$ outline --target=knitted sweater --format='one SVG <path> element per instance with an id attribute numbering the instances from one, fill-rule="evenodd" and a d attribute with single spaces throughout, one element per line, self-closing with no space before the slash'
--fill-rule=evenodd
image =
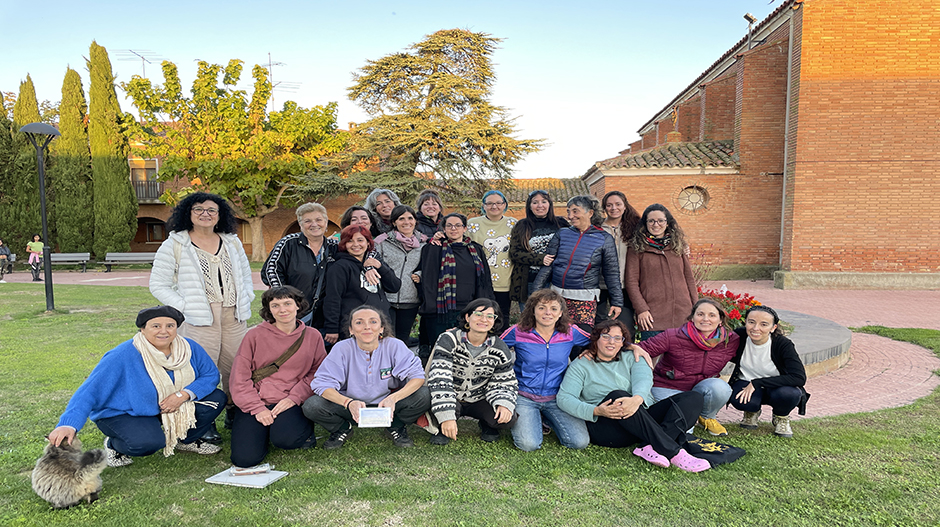
<path id="1" fill-rule="evenodd" d="M 204 278 L 195 248 L 187 231 L 172 231 L 156 253 L 150 277 L 149 288 L 154 297 L 162 303 L 179 309 L 185 316 L 187 323 L 197 326 L 209 326 L 213 325 L 212 314 L 207 297 Z M 251 303 L 255 297 L 250 266 L 243 247 L 236 235 L 219 233 L 222 240 L 223 250 L 227 251 L 232 264 L 232 270 L 236 291 L 236 320 L 247 321 L 251 316 Z M 177 262 L 175 244 L 180 244 L 180 256 Z"/>
<path id="2" fill-rule="evenodd" d="M 475 242 L 481 245 L 485 251 L 492 278 L 494 292 L 508 292 L 510 287 L 510 278 L 513 266 L 509 256 L 509 249 L 512 231 L 517 221 L 514 217 L 505 216 L 498 220 L 492 222 L 485 215 L 468 220 L 468 236 Z"/>
<path id="3" fill-rule="evenodd" d="M 254 415 L 265 409 L 267 405 L 275 404 L 288 397 L 297 405 L 301 405 L 313 394 L 310 384 L 318 368 L 326 356 L 323 340 L 318 331 L 301 323 L 290 334 L 285 334 L 273 324 L 266 321 L 249 330 L 242 341 L 232 367 L 229 385 L 233 402 L 243 411 Z M 255 383 L 251 380 L 252 372 L 275 362 L 300 336 L 305 331 L 303 344 L 275 373 Z"/>
<path id="4" fill-rule="evenodd" d="M 640 395 L 648 407 L 653 401 L 650 391 L 653 382 L 651 370 L 645 360 L 635 361 L 632 352 L 621 353 L 619 360 L 601 362 L 596 359 L 580 358 L 572 362 L 567 371 L 556 398 L 557 405 L 564 411 L 583 420 L 596 422 L 597 418 L 592 411 L 613 390 L 623 390 L 633 395 Z"/>
<path id="5" fill-rule="evenodd" d="M 71 426 L 78 432 L 89 418 L 93 421 L 120 415 L 143 416 L 156 416 L 160 414 L 159 403 L 157 391 L 144 365 L 143 359 L 132 340 L 127 340 L 104 354 L 89 376 L 72 396 L 57 426 Z M 195 372 L 195 380 L 185 388 L 193 392 L 198 400 L 204 398 L 215 390 L 220 378 L 218 370 L 202 347 L 193 340 L 187 339 L 192 349 L 191 364 Z M 167 372 L 172 380 L 172 372 Z"/>
<path id="6" fill-rule="evenodd" d="M 449 329 L 439 336 L 430 361 L 427 381 L 431 396 L 431 411 L 439 422 L 456 419 L 456 401 L 474 403 L 484 399 L 495 409 L 497 405 L 506 407 L 510 412 L 514 412 L 517 389 L 517 384 L 513 366 L 515 356 L 501 340 L 494 336 L 485 341 L 486 349 L 475 357 L 469 351 L 465 332 L 459 329 Z"/>

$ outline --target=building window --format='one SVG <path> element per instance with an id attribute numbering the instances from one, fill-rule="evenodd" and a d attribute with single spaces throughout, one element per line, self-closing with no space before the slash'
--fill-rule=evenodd
<path id="1" fill-rule="evenodd" d="M 139 202 L 146 203 L 151 203 L 158 202 L 159 197 L 163 194 L 163 183 L 156 180 L 156 176 L 159 169 L 157 159 L 151 159 L 129 158 L 130 172 L 130 178 Z"/>
<path id="2" fill-rule="evenodd" d="M 164 223 L 152 223 L 148 222 L 146 225 L 146 243 L 161 243 L 166 240 L 166 229 Z"/>
<path id="3" fill-rule="evenodd" d="M 710 198 L 706 189 L 699 186 L 693 185 L 680 190 L 676 198 L 680 209 L 685 212 L 691 213 L 702 212 L 706 210 L 708 206 Z"/>

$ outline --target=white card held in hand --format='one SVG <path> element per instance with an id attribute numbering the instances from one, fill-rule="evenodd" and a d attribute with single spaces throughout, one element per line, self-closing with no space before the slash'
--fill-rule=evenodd
<path id="1" fill-rule="evenodd" d="M 391 427 L 392 413 L 390 408 L 385 407 L 367 408 L 369 407 L 360 409 L 358 426 L 363 428 L 370 427 Z"/>

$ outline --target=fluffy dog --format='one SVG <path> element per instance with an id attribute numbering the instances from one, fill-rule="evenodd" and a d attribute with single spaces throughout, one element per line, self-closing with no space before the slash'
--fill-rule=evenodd
<path id="1" fill-rule="evenodd" d="M 32 474 L 32 488 L 42 498 L 50 503 L 55 509 L 68 508 L 83 501 L 90 503 L 98 499 L 98 492 L 103 488 L 100 474 L 107 465 L 106 453 L 101 449 L 94 449 L 83 453 L 81 442 L 75 437 L 70 445 L 64 440 L 58 448 L 50 443 L 46 445 L 43 456 L 38 460 Z"/>

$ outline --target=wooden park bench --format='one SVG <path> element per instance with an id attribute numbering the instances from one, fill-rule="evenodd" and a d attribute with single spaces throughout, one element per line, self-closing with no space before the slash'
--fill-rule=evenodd
<path id="1" fill-rule="evenodd" d="M 83 253 L 50 253 L 50 263 L 53 265 L 81 265 L 82 269 L 82 272 L 86 272 L 86 265 L 90 258 L 90 252 L 85 252 Z"/>
<path id="2" fill-rule="evenodd" d="M 130 252 L 126 253 L 108 252 L 103 263 L 106 267 L 106 272 L 111 272 L 111 266 L 121 264 L 148 264 L 152 265 L 155 257 L 156 253 L 149 253 Z"/>

